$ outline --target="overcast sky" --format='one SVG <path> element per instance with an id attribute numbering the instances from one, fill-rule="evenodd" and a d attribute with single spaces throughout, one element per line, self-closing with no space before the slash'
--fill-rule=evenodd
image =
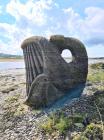
<path id="1" fill-rule="evenodd" d="M 62 34 L 65 36 L 69 36 L 74 37 L 79 39 L 85 44 L 88 54 L 89 57 L 104 57 L 104 0 L 0 0 L 0 52 L 6 53 L 17 54 L 22 54 L 22 51 L 20 47 L 21 42 L 26 38 L 34 35 L 45 36 L 49 38 L 50 35 L 55 34 Z M 67 51 L 63 55 L 68 56 Z"/>

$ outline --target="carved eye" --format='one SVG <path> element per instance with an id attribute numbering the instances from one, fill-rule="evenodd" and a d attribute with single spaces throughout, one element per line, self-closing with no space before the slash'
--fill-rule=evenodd
<path id="1" fill-rule="evenodd" d="M 64 49 L 61 54 L 62 58 L 68 63 L 72 62 L 72 55 L 69 49 Z"/>

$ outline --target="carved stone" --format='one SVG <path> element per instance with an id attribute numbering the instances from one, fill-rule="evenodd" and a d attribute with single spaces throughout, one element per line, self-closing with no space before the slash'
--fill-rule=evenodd
<path id="1" fill-rule="evenodd" d="M 53 35 L 55 36 L 51 36 L 50 40 L 45 39 L 47 38 L 36 36 L 27 39 L 23 42 L 21 46 L 23 50 L 25 63 L 26 71 L 26 80 L 27 98 L 26 102 L 28 105 L 32 105 L 36 107 L 36 108 L 46 106 L 51 104 L 58 99 L 67 93 L 69 89 L 73 88 L 78 85 L 86 82 L 86 79 L 88 71 L 88 59 L 85 47 L 84 46 L 79 40 L 69 37 L 65 37 L 61 35 Z M 61 57 L 61 54 L 64 49 L 68 49 L 71 51 L 72 55 L 72 62 L 68 63 Z"/>

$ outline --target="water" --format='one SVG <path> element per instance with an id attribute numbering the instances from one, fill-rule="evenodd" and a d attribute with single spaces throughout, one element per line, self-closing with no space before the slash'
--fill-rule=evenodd
<path id="1" fill-rule="evenodd" d="M 91 64 L 95 63 L 102 62 L 104 63 L 104 59 L 88 59 L 88 63 Z M 66 62 L 70 63 L 72 60 L 69 58 L 67 58 L 63 59 L 67 61 Z"/>
<path id="2" fill-rule="evenodd" d="M 104 59 L 89 59 L 88 62 L 90 64 L 97 63 L 101 62 L 104 63 Z"/>
<path id="3" fill-rule="evenodd" d="M 26 68 L 25 67 L 24 61 L 17 61 L 11 62 L 7 61 L 9 62 L 0 62 L 0 70 L 14 69 Z"/>
<path id="4" fill-rule="evenodd" d="M 26 68 L 25 67 L 24 61 L 14 61 L 12 62 L 9 61 L 5 62 L 0 62 L 0 70 L 14 69 Z M 100 62 L 104 62 L 104 59 L 89 59 L 89 64 Z M 72 60 L 70 59 L 66 59 L 67 62 L 70 62 Z"/>

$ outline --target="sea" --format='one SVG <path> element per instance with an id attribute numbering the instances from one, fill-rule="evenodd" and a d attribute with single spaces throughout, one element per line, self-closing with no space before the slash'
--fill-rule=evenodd
<path id="1" fill-rule="evenodd" d="M 24 61 L 23 60 L 19 61 L 18 61 L 14 60 L 16 61 L 10 62 L 12 61 L 0 62 L 0 70 L 4 70 L 13 69 L 24 69 L 25 67 Z M 104 62 L 104 59 L 89 59 L 88 62 L 89 64 L 101 62 Z M 66 59 L 67 62 L 71 62 L 71 59 Z"/>

